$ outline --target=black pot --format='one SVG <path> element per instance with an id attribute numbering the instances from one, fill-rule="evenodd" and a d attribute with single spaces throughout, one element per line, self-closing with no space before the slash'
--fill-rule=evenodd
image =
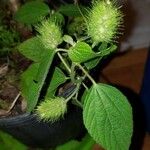
<path id="1" fill-rule="evenodd" d="M 81 109 L 71 105 L 68 110 L 68 111 L 64 117 L 58 121 L 53 123 L 51 122 L 46 123 L 46 122 L 41 121 L 37 118 L 35 114 L 25 114 L 13 117 L 7 118 L 1 118 L 0 121 L 0 130 L 1 130 L 8 133 L 20 141 L 28 146 L 33 147 L 45 148 L 50 147 L 52 148 L 64 143 L 72 139 L 76 138 L 80 138 L 85 133 L 85 129 L 83 124 L 82 115 L 82 111 Z M 63 96 L 69 95 L 68 94 L 68 92 L 69 91 L 65 92 Z M 69 94 L 71 93 L 70 91 Z"/>
<path id="2" fill-rule="evenodd" d="M 130 103 L 132 107 L 133 115 L 133 133 L 131 143 L 129 150 L 140 150 L 142 149 L 145 135 L 145 115 L 144 108 L 141 102 L 140 95 L 136 93 L 136 92 L 129 88 L 123 86 L 117 85 L 112 85 L 115 86 L 117 88 L 126 96 Z"/>

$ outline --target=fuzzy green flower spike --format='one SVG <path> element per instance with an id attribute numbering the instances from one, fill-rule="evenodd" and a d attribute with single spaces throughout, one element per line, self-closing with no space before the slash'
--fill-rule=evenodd
<path id="1" fill-rule="evenodd" d="M 43 44 L 47 49 L 55 49 L 58 45 L 59 44 L 61 43 L 62 39 L 62 34 L 60 29 L 59 26 L 57 26 L 55 22 L 52 22 L 49 18 L 48 20 L 44 20 L 41 24 L 42 25 L 37 26 L 36 28 L 40 35 L 39 37 Z"/>
<path id="2" fill-rule="evenodd" d="M 88 18 L 89 18 L 87 22 L 88 24 L 88 35 L 92 38 L 93 42 L 97 42 L 95 43 L 102 42 L 110 42 L 116 37 L 117 31 L 119 27 L 122 23 L 123 19 L 122 20 L 123 16 L 121 12 L 117 6 L 115 6 L 115 1 L 103 0 L 96 0 L 93 2 L 93 6 L 89 14 Z"/>
<path id="3" fill-rule="evenodd" d="M 37 108 L 36 110 L 36 114 L 37 114 L 40 120 L 47 121 L 52 121 L 52 122 L 56 121 L 61 117 L 63 117 L 67 110 L 67 103 L 64 98 L 56 97 L 58 98 L 52 99 L 46 99 L 42 102 L 41 103 Z"/>

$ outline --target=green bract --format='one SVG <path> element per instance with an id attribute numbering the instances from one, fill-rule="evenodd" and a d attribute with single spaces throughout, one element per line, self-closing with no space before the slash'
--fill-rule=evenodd
<path id="1" fill-rule="evenodd" d="M 122 14 L 119 9 L 115 6 L 113 2 L 107 2 L 102 0 L 100 1 L 96 1 L 93 5 L 93 7 L 90 12 L 88 18 L 88 31 L 89 37 L 90 35 L 94 42 L 111 42 L 114 37 L 116 36 L 118 28 L 120 25 L 122 21 Z"/>
<path id="2" fill-rule="evenodd" d="M 56 97 L 58 98 L 52 99 L 46 99 L 37 107 L 36 112 L 39 118 L 45 121 L 51 121 L 53 122 L 57 120 L 61 117 L 63 117 L 65 113 L 67 110 L 67 105 L 65 100 L 63 99 L 65 98 Z"/>
<path id="3" fill-rule="evenodd" d="M 60 44 L 62 40 L 62 36 L 61 31 L 59 27 L 60 26 L 57 26 L 55 22 L 50 20 L 50 19 L 46 20 L 45 20 L 41 23 L 42 24 L 36 27 L 38 32 L 39 32 L 40 36 L 39 37 L 43 44 L 47 49 L 55 49 L 57 46 L 58 45 Z"/>

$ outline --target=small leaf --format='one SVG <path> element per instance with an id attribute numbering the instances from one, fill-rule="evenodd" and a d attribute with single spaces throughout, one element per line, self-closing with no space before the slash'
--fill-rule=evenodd
<path id="1" fill-rule="evenodd" d="M 68 54 L 71 60 L 76 63 L 80 63 L 85 62 L 87 61 L 88 63 L 86 64 L 87 68 L 91 68 L 90 69 L 95 67 L 98 63 L 102 57 L 106 56 L 112 52 L 114 52 L 116 50 L 117 46 L 112 44 L 111 46 L 103 50 L 97 51 L 99 52 L 94 52 L 91 47 L 87 43 L 83 42 L 77 42 L 76 44 L 69 49 Z M 93 60 L 95 59 L 93 58 L 99 58 L 97 59 Z M 94 62 L 90 62 L 90 60 L 92 61 Z"/>
<path id="2" fill-rule="evenodd" d="M 25 41 L 18 46 L 19 52 L 29 59 L 33 60 L 31 61 L 39 62 L 42 58 L 43 57 L 45 52 L 47 49 L 46 50 L 38 37 L 34 37 L 32 38 L 31 38 Z"/>
<path id="3" fill-rule="evenodd" d="M 31 1 L 33 2 L 28 2 L 25 4 L 16 12 L 15 17 L 16 20 L 22 23 L 29 24 L 33 24 L 37 23 L 37 22 L 42 20 L 50 11 L 49 12 L 49 8 L 45 3 L 36 1 Z"/>
<path id="4" fill-rule="evenodd" d="M 81 140 L 83 141 L 78 142 L 80 141 L 72 140 L 68 142 L 63 145 L 57 147 L 56 150 L 92 150 L 92 148 L 95 143 L 95 142 L 87 133 L 86 136 Z"/>
<path id="5" fill-rule="evenodd" d="M 94 53 L 91 48 L 87 43 L 83 42 L 79 42 L 74 45 L 76 46 L 71 47 L 68 52 L 68 54 L 70 58 L 73 62 L 80 63 L 84 62 L 88 60 L 98 56 L 98 54 Z"/>
<path id="6" fill-rule="evenodd" d="M 67 16 L 76 17 L 81 16 L 81 14 L 77 5 L 71 4 L 64 4 L 66 5 L 61 5 L 58 10 L 58 12 L 62 13 L 62 14 Z M 85 9 L 83 6 L 80 6 L 80 10 L 84 13 Z"/>
<path id="7" fill-rule="evenodd" d="M 105 49 L 101 49 L 101 51 L 100 52 L 102 57 L 105 56 L 106 56 L 113 52 L 117 49 L 117 46 L 113 44 L 111 44 L 111 46 Z"/>
<path id="8" fill-rule="evenodd" d="M 107 49 L 108 43 L 104 42 L 103 41 L 99 47 L 99 51 L 103 51 L 103 50 Z"/>
<path id="9" fill-rule="evenodd" d="M 103 58 L 100 57 L 92 59 L 87 62 L 84 63 L 86 64 L 84 64 L 88 70 L 92 69 L 97 66 L 100 61 L 100 60 Z"/>
<path id="10" fill-rule="evenodd" d="M 90 134 L 95 140 L 98 143 L 105 149 L 110 150 L 128 150 L 130 145 L 133 127 L 132 114 L 132 109 L 126 98 L 120 91 L 113 87 L 108 85 L 102 84 L 96 84 L 91 87 L 91 88 L 87 93 L 86 97 L 84 101 L 83 111 L 83 115 L 84 123 L 87 129 Z"/>
<path id="11" fill-rule="evenodd" d="M 74 42 L 71 36 L 67 35 L 64 35 L 63 39 L 65 42 L 71 44 L 69 45 L 74 45 Z"/>
<path id="12" fill-rule="evenodd" d="M 28 149 L 25 145 L 21 143 L 17 140 L 15 139 L 10 135 L 1 131 L 0 132 L 0 149 L 3 150 L 27 150 Z"/>
<path id="13" fill-rule="evenodd" d="M 46 94 L 46 98 L 53 98 L 57 89 L 58 86 L 62 84 L 66 81 L 66 78 L 64 74 L 60 69 L 56 67 L 56 69 L 55 70 L 52 78 L 49 86 Z"/>
<path id="14" fill-rule="evenodd" d="M 92 59 L 84 63 L 84 65 L 88 68 L 86 69 L 90 69 L 88 70 L 92 69 L 98 65 L 98 64 L 102 59 L 104 57 L 115 51 L 117 48 L 117 46 L 112 44 L 108 47 L 106 46 L 109 45 L 105 42 L 103 42 L 98 49 L 98 52 L 97 52 L 99 55 L 99 57 Z"/>

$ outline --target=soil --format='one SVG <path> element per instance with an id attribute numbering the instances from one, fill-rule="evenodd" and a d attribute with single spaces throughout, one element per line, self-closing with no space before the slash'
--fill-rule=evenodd
<path id="1" fill-rule="evenodd" d="M 21 73 L 28 67 L 31 62 L 30 61 L 26 59 L 16 51 L 16 49 L 11 47 L 11 52 L 3 56 L 0 55 L 0 118 L 3 117 L 8 116 L 12 116 L 24 113 L 25 111 L 26 106 L 26 102 L 23 98 L 20 93 L 20 89 L 19 85 L 20 77 Z M 32 35 L 31 31 L 29 30 L 25 27 L 23 25 L 19 24 L 13 20 L 13 15 L 17 10 L 20 6 L 20 1 L 15 0 L 15 1 L 6 2 L 1 0 L 0 5 L 0 20 L 2 25 L 3 23 L 6 27 L 7 25 L 8 30 L 12 28 L 16 30 L 19 34 L 20 40 L 20 42 L 31 37 Z"/>
<path id="2" fill-rule="evenodd" d="M 20 88 L 19 84 L 20 80 L 20 76 L 23 71 L 24 70 L 28 67 L 31 62 L 27 60 L 23 57 L 17 53 L 13 54 L 11 54 L 11 57 L 4 58 L 0 58 L 0 117 L 11 116 L 13 116 L 21 114 L 25 112 L 26 108 L 26 102 L 23 98 L 20 93 Z"/>

